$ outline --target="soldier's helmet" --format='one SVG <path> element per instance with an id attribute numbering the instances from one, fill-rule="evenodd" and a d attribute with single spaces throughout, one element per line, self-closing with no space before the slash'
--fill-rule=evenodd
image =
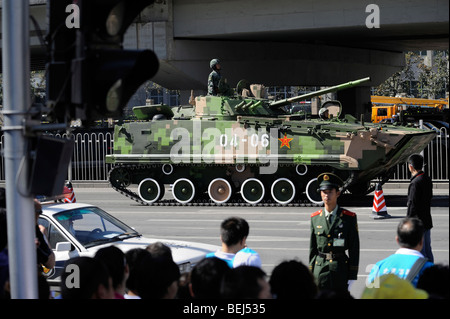
<path id="1" fill-rule="evenodd" d="M 214 70 L 217 64 L 220 64 L 220 60 L 218 59 L 212 59 L 210 62 L 210 68 Z"/>
<path id="2" fill-rule="evenodd" d="M 318 191 L 335 188 L 336 190 L 340 190 L 342 188 L 343 184 L 343 183 L 342 179 L 338 176 L 332 173 L 322 173 L 317 177 L 318 181 L 319 187 Z"/>

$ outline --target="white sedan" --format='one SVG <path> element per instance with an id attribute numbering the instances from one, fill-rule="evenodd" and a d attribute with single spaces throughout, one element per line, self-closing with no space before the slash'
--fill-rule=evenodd
<path id="1" fill-rule="evenodd" d="M 207 253 L 216 251 L 219 247 L 213 245 L 175 240 L 145 238 L 135 230 L 96 206 L 78 203 L 62 203 L 58 204 L 42 205 L 42 213 L 39 217 L 38 222 L 47 238 L 49 245 L 54 251 L 56 262 L 55 269 L 47 270 L 46 277 L 53 290 L 58 290 L 61 275 L 66 261 L 71 258 L 78 256 L 88 256 L 93 257 L 98 250 L 109 245 L 115 245 L 124 252 L 134 248 L 144 248 L 151 243 L 160 242 L 170 247 L 174 261 L 179 265 L 181 273 L 189 272 L 194 265 L 204 258 Z"/>

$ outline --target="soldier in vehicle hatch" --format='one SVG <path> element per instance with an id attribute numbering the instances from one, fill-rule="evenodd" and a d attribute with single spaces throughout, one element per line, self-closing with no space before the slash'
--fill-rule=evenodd
<path id="1" fill-rule="evenodd" d="M 324 203 L 324 208 L 316 212 L 311 215 L 311 233 L 309 263 L 309 267 L 311 271 L 316 279 L 319 290 L 331 290 L 337 292 L 347 292 L 352 281 L 357 279 L 359 260 L 359 238 L 356 214 L 345 209 L 339 206 L 337 202 L 343 182 L 337 175 L 330 173 L 324 173 L 318 176 L 319 189 Z"/>
<path id="2" fill-rule="evenodd" d="M 212 59 L 210 62 L 210 67 L 213 71 L 209 74 L 208 81 L 208 95 L 215 95 L 213 96 L 219 95 L 220 91 L 219 90 L 219 84 L 221 79 L 221 75 L 220 73 L 221 69 L 220 60 L 218 59 Z"/>

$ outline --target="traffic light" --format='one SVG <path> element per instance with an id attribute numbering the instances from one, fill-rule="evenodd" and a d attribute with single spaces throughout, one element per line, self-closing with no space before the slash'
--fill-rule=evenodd
<path id="1" fill-rule="evenodd" d="M 124 34 L 130 25 L 144 8 L 152 4 L 154 0 L 79 0 L 70 2 L 76 5 L 79 10 L 79 28 L 74 28 L 64 32 L 69 33 L 72 41 L 71 46 L 66 47 L 67 54 L 60 59 L 65 59 L 64 70 L 69 69 L 70 78 L 59 78 L 60 84 L 64 79 L 62 94 L 65 98 L 54 105 L 57 111 L 53 113 L 61 116 L 64 112 L 58 110 L 59 106 L 65 110 L 65 115 L 72 119 L 79 118 L 86 122 L 111 117 L 120 117 L 122 110 L 139 86 L 154 76 L 159 69 L 159 61 L 152 50 L 123 50 L 123 43 Z M 53 4 L 62 0 L 50 0 L 50 16 L 60 5 Z M 56 65 L 63 69 L 59 64 L 53 63 L 53 69 L 57 69 Z M 57 80 L 53 71 L 53 80 Z M 56 89 L 50 82 L 50 88 Z M 69 104 L 66 96 L 70 95 Z M 69 54 L 71 59 L 66 59 Z M 58 42 L 54 45 L 58 46 Z"/>
<path id="2" fill-rule="evenodd" d="M 47 44 L 46 83 L 46 95 L 49 107 L 51 111 L 48 116 L 51 121 L 64 122 L 66 119 L 74 117 L 74 111 L 71 105 L 71 61 L 74 57 L 75 49 L 74 45 L 75 41 L 75 29 L 65 27 L 66 16 L 65 11 L 67 7 L 73 1 L 69 0 L 49 0 L 47 3 L 47 16 L 48 24 L 46 40 Z"/>

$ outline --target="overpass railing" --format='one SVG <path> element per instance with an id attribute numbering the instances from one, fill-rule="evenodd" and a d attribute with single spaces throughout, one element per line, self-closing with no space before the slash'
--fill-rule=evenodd
<path id="1" fill-rule="evenodd" d="M 111 168 L 111 164 L 105 164 L 105 155 L 113 153 L 113 133 L 105 132 L 107 133 L 85 133 L 69 134 L 75 141 L 70 171 L 72 181 L 107 181 L 108 173 Z M 432 178 L 436 182 L 449 182 L 448 169 L 448 132 L 444 127 L 436 137 L 425 149 L 423 154 L 425 158 L 426 166 L 426 171 Z M 400 164 L 395 168 L 394 175 L 389 181 L 394 181 L 405 182 L 409 181 L 410 175 L 406 164 Z M 4 181 L 5 177 L 3 152 L 4 140 L 3 134 L 0 138 L 0 149 L 1 153 L 0 160 L 0 181 Z"/>

